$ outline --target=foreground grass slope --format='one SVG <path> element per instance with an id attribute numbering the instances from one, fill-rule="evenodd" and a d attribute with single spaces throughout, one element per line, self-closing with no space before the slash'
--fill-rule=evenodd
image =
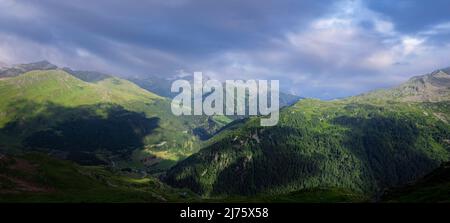
<path id="1" fill-rule="evenodd" d="M 18 156 L 13 156 L 0 155 L 0 202 L 167 202 L 190 201 L 198 200 L 198 197 L 187 191 L 173 189 L 163 184 L 156 179 L 151 177 L 141 177 L 119 172 L 113 172 L 103 167 L 96 167 L 80 166 L 69 161 L 64 161 L 53 158 L 46 155 L 34 153 Z"/>

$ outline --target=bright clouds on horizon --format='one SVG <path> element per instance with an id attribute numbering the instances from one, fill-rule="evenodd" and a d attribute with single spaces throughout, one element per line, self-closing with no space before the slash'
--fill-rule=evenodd
<path id="1" fill-rule="evenodd" d="M 373 1 L 365 0 L 317 1 L 312 0 L 262 1 L 255 0 L 243 1 L 234 0 L 224 1 L 192 0 L 140 1 L 98 0 L 72 2 L 55 0 L 29 1 L 0 0 L 0 63 L 12 64 L 30 62 L 45 59 L 60 66 L 101 71 L 124 76 L 144 76 L 149 75 L 172 76 L 184 72 L 202 71 L 206 75 L 219 79 L 279 79 L 283 90 L 297 95 L 327 99 L 352 95 L 378 88 L 396 85 L 415 75 L 426 73 L 439 68 L 450 66 L 450 15 L 447 11 L 450 7 L 450 2 L 443 0 L 426 1 L 416 0 L 401 0 L 397 1 L 383 0 Z"/>

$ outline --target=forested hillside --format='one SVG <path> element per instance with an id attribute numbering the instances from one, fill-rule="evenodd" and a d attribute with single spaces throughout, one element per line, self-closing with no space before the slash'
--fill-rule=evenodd
<path id="1" fill-rule="evenodd" d="M 387 191 L 382 197 L 381 201 L 386 202 L 402 202 L 425 203 L 437 203 L 450 202 L 450 165 L 448 162 L 443 164 L 438 168 L 417 181 L 409 184 L 402 187 L 393 188 Z"/>
<path id="2" fill-rule="evenodd" d="M 360 192 L 375 196 L 387 188 L 411 182 L 428 173 L 449 159 L 450 145 L 450 127 L 447 121 L 450 113 L 450 104 L 446 96 L 448 92 L 448 82 L 439 82 L 441 95 L 427 102 L 406 100 L 403 96 L 395 97 L 389 95 L 399 90 L 386 91 L 385 97 L 370 97 L 366 95 L 328 102 L 315 100 L 303 100 L 290 107 L 282 110 L 279 125 L 272 127 L 260 127 L 258 118 L 252 118 L 235 124 L 212 139 L 204 149 L 178 164 L 169 171 L 165 179 L 169 184 L 180 187 L 188 187 L 199 193 L 207 195 L 216 195 L 285 194 L 290 192 L 316 188 L 337 188 Z"/>

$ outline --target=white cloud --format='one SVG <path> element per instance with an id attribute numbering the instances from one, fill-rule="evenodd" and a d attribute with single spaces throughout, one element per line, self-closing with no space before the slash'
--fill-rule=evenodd
<path id="1" fill-rule="evenodd" d="M 423 31 L 419 32 L 419 35 L 429 36 L 432 35 L 436 35 L 441 34 L 450 33 L 450 22 L 443 22 L 445 23 L 440 23 L 431 27 L 432 28 L 427 29 Z"/>
<path id="2" fill-rule="evenodd" d="M 76 50 L 76 54 L 80 57 L 85 57 L 83 58 L 91 57 L 92 55 L 88 50 L 81 48 L 77 48 Z"/>
<path id="3" fill-rule="evenodd" d="M 386 20 L 379 15 L 370 11 L 363 6 L 359 0 L 352 3 L 346 2 L 342 5 L 337 6 L 337 13 L 325 18 L 320 18 L 315 21 L 306 29 L 301 29 L 297 32 L 291 32 L 286 34 L 286 38 L 299 52 L 316 57 L 331 66 L 335 65 L 339 67 L 345 66 L 350 67 L 361 67 L 370 69 L 381 66 L 385 67 L 394 63 L 395 55 L 391 52 L 379 51 L 380 48 L 388 50 L 396 46 L 385 44 L 384 38 L 399 38 L 397 37 L 392 37 L 396 32 L 392 23 Z M 361 26 L 361 22 L 369 22 L 374 26 L 371 30 Z M 414 42 L 407 40 L 408 47 L 407 50 L 413 50 Z M 344 14 L 340 11 L 344 8 Z"/>
<path id="4" fill-rule="evenodd" d="M 441 67 L 450 66 L 450 61 L 442 58 L 449 58 L 450 54 L 449 45 L 443 46 L 436 46 L 420 33 L 414 34 L 405 34 L 395 29 L 394 23 L 387 18 L 366 8 L 361 1 L 346 1 L 335 6 L 337 13 L 332 13 L 322 18 L 318 18 L 306 27 L 302 27 L 295 31 L 286 32 L 286 38 L 287 48 L 293 48 L 296 53 L 291 57 L 308 58 L 318 64 L 328 68 L 323 70 L 318 69 L 314 75 L 302 76 L 302 78 L 292 78 L 297 85 L 299 81 L 304 81 L 306 87 L 314 87 L 318 89 L 341 89 L 348 92 L 353 91 L 365 91 L 376 86 L 391 86 L 404 81 L 411 76 L 425 73 Z M 435 34 L 450 31 L 450 23 L 441 23 L 426 32 Z M 345 73 L 346 70 L 354 73 L 351 74 Z"/>
<path id="5" fill-rule="evenodd" d="M 378 18 L 374 18 L 373 21 L 375 30 L 379 33 L 381 33 L 387 35 L 394 35 L 396 34 L 394 25 L 392 22 L 382 19 Z"/>
<path id="6" fill-rule="evenodd" d="M 286 32 L 283 38 L 272 41 L 270 45 L 262 49 L 242 51 L 227 51 L 203 63 L 200 67 L 209 67 L 209 76 L 220 78 L 252 78 L 269 79 L 278 78 L 282 80 L 290 91 L 309 96 L 328 98 L 338 97 L 360 93 L 376 88 L 396 85 L 415 75 L 426 73 L 438 68 L 450 65 L 446 58 L 450 58 L 450 49 L 448 45 L 444 48 L 432 45 L 425 36 L 417 34 L 405 34 L 396 29 L 394 23 L 387 18 L 366 8 L 361 1 L 347 1 L 342 4 L 336 4 L 336 12 L 316 19 L 306 25 Z M 443 30 L 446 25 L 438 25 L 439 29 Z"/>
<path id="7" fill-rule="evenodd" d="M 412 53 L 417 52 L 417 50 L 421 47 L 425 40 L 417 38 L 407 36 L 402 38 L 401 42 L 403 50 L 402 54 L 403 56 L 407 56 Z"/>

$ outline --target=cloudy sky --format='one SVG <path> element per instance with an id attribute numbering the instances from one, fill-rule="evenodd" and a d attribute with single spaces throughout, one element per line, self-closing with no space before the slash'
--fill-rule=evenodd
<path id="1" fill-rule="evenodd" d="M 41 0 L 0 0 L 0 63 L 12 64 L 30 62 L 45 59 L 57 65 L 86 70 L 97 70 L 127 77 L 152 75 L 169 76 L 200 71 L 216 79 L 279 79 L 284 91 L 299 95 L 326 99 L 347 96 L 373 89 L 396 85 L 415 75 L 426 73 L 439 68 L 450 66 L 450 2 L 446 0 L 346 0 L 342 1 L 314 0 L 217 0 L 152 0 L 148 1 L 94 0 L 81 1 Z"/>

